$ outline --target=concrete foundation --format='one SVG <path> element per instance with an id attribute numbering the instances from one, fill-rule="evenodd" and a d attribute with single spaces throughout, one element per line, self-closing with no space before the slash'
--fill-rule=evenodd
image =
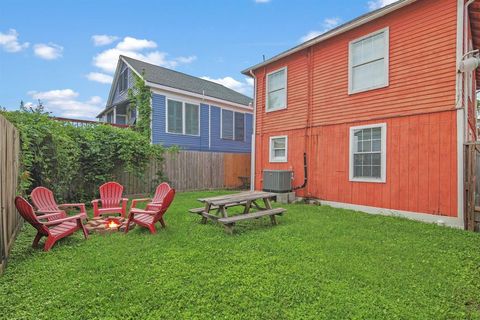
<path id="1" fill-rule="evenodd" d="M 276 196 L 276 201 L 279 203 L 284 203 L 286 204 L 294 202 L 296 199 L 296 197 L 295 192 L 288 192 L 286 193 L 277 193 Z"/>

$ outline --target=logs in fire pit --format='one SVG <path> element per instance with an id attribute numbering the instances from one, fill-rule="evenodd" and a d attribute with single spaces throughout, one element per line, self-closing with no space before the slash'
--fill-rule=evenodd
<path id="1" fill-rule="evenodd" d="M 104 234 L 116 232 L 124 232 L 127 224 L 127 220 L 122 217 L 96 217 L 86 222 L 85 226 L 89 234 L 96 233 L 100 234 Z M 134 223 L 130 223 L 130 230 L 136 225 Z"/>

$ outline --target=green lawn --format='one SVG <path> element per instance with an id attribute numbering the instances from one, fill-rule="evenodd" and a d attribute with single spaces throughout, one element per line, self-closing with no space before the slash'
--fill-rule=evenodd
<path id="1" fill-rule="evenodd" d="M 234 236 L 225 235 L 222 227 L 213 224 L 201 225 L 198 217 L 188 213 L 187 209 L 198 206 L 196 199 L 202 196 L 217 195 L 221 192 L 179 193 L 165 218 L 168 228 L 153 235 L 137 227 L 128 234 L 94 235 L 84 242 L 80 233 L 59 243 L 49 253 L 29 248 L 35 232 L 29 225 L 22 231 L 14 247 L 6 273 L 0 279 L 0 319 L 311 319 L 480 319 L 480 235 L 396 218 L 376 216 L 325 207 L 286 204 L 287 214 L 278 218 L 279 225 L 272 228 L 268 218 L 238 224 Z"/>

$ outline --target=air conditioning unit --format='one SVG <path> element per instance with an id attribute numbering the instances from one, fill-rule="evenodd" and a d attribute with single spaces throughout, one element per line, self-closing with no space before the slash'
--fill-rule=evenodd
<path id="1" fill-rule="evenodd" d="M 293 172 L 285 170 L 263 170 L 263 191 L 279 193 L 292 192 L 292 182 Z"/>

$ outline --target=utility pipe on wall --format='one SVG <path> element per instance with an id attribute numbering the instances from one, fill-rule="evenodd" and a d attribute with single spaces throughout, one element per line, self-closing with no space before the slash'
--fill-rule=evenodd
<path id="1" fill-rule="evenodd" d="M 253 98 L 253 118 L 252 116 L 253 130 L 251 140 L 251 168 L 250 187 L 251 191 L 255 191 L 255 177 L 256 173 L 255 170 L 256 142 L 256 101 L 257 93 L 256 95 L 257 85 L 257 79 L 252 69 L 251 71 L 250 69 L 249 73 L 252 77 L 254 79 Z"/>

